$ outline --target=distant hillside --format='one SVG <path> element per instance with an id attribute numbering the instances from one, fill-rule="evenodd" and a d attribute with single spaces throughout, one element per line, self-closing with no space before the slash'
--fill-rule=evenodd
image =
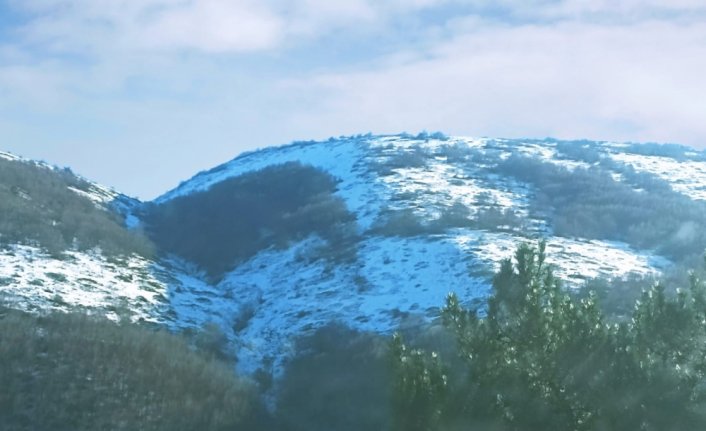
<path id="1" fill-rule="evenodd" d="M 519 243 L 546 237 L 549 260 L 566 287 L 577 292 L 587 286 L 598 290 L 608 309 L 624 318 L 644 285 L 660 277 L 682 276 L 684 268 L 699 268 L 706 245 L 706 159 L 703 153 L 683 146 L 602 142 L 448 137 L 436 134 L 340 137 L 321 142 L 302 142 L 250 152 L 191 178 L 152 202 L 140 203 L 61 170 L 4 156 L 0 192 L 10 209 L 0 215 L 10 220 L 0 232 L 8 247 L 0 251 L 0 291 L 17 309 L 97 310 L 116 320 L 123 318 L 153 322 L 183 331 L 215 324 L 225 333 L 228 348 L 237 353 L 239 369 L 247 373 L 277 374 L 295 354 L 294 340 L 336 321 L 355 330 L 387 334 L 401 327 L 419 327 L 435 320 L 447 294 L 454 291 L 466 307 L 483 307 L 490 290 L 490 280 L 502 259 L 511 256 Z"/>
<path id="2" fill-rule="evenodd" d="M 149 257 L 153 251 L 151 244 L 144 236 L 135 231 L 129 231 L 125 226 L 124 220 L 117 210 L 128 200 L 114 192 L 89 182 L 75 175 L 68 169 L 60 169 L 44 164 L 20 159 L 0 152 L 0 244 L 17 244 L 36 245 L 56 256 L 67 250 L 85 251 L 97 248 L 107 255 L 126 255 L 137 254 Z"/>
<path id="3" fill-rule="evenodd" d="M 434 318 L 447 292 L 454 291 L 469 304 L 482 302 L 488 291 L 489 277 L 502 258 L 511 255 L 517 243 L 547 237 L 549 254 L 567 286 L 579 287 L 592 280 L 618 278 L 634 281 L 675 272 L 674 267 L 698 267 L 706 242 L 706 165 L 703 154 L 683 146 L 582 141 L 478 139 L 423 134 L 411 135 L 347 137 L 320 142 L 301 142 L 249 153 L 193 177 L 148 205 L 144 220 L 154 239 L 165 249 L 199 265 L 218 280 L 217 288 L 227 298 L 222 301 L 238 304 L 232 336 L 239 351 L 242 369 L 256 369 L 269 357 L 279 357 L 291 337 L 336 319 L 361 330 L 385 331 Z M 207 305 L 213 314 L 227 316 L 218 300 Z M 626 288 L 626 305 L 640 293 Z M 331 226 L 338 226 L 338 233 L 331 238 Z M 303 229 L 301 214 L 310 222 Z"/>

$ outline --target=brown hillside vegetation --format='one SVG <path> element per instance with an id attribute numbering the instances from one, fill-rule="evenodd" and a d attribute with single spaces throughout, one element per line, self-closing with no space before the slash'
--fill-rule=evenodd
<path id="1" fill-rule="evenodd" d="M 0 244 L 24 243 L 39 246 L 57 256 L 67 249 L 89 250 L 98 247 L 107 255 L 128 255 L 136 253 L 149 258 L 153 252 L 152 244 L 141 233 L 127 230 L 119 216 L 107 208 L 98 207 L 94 202 L 75 191 L 84 192 L 90 189 L 89 184 L 75 175 L 68 169 L 53 169 L 30 162 L 12 161 L 0 159 Z"/>
<path id="2" fill-rule="evenodd" d="M 107 320 L 82 315 L 60 314 L 39 317 L 0 308 L 0 430 L 18 430 L 224 430 L 255 429 L 254 419 L 259 409 L 252 386 L 236 376 L 231 366 L 193 350 L 183 338 L 133 325 L 119 325 Z"/>

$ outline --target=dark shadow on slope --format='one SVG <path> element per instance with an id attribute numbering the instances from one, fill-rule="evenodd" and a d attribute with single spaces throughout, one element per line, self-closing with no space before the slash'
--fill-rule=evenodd
<path id="1" fill-rule="evenodd" d="M 349 212 L 343 200 L 335 194 L 337 181 L 329 174 L 319 169 L 296 162 L 288 162 L 230 178 L 214 185 L 210 189 L 179 197 L 160 204 L 153 203 L 146 206 L 143 216 L 148 234 L 163 251 L 175 254 L 195 263 L 216 277 L 233 268 L 236 263 L 251 257 L 260 251 L 272 247 L 283 247 L 314 234 L 324 238 L 330 244 L 327 257 L 343 259 L 350 255 L 355 235 L 355 216 Z"/>

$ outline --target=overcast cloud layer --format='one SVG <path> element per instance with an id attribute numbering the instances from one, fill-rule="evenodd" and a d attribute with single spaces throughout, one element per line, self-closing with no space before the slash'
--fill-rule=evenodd
<path id="1" fill-rule="evenodd" d="M 142 198 L 155 197 L 198 171 L 227 160 L 245 150 L 302 139 L 320 139 L 343 134 L 415 132 L 425 130 L 472 136 L 581 138 L 632 141 L 678 142 L 704 148 L 706 141 L 706 3 L 700 0 L 493 0 L 75 0 L 0 0 L 0 149 L 69 166 L 85 176 Z"/>

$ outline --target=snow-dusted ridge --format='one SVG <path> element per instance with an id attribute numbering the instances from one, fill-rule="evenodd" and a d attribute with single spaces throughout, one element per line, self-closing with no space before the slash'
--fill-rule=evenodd
<path id="1" fill-rule="evenodd" d="M 272 165 L 295 161 L 321 168 L 338 178 L 346 178 L 340 187 L 340 192 L 345 198 L 350 210 L 357 214 L 360 223 L 370 225 L 364 220 L 370 215 L 368 205 L 376 196 L 369 181 L 366 170 L 359 162 L 364 160 L 369 143 L 372 138 L 365 137 L 360 139 L 352 138 L 315 142 L 295 143 L 279 147 L 269 148 L 253 153 L 247 153 L 213 169 L 196 175 L 173 190 L 157 198 L 155 203 L 161 203 L 177 197 L 205 190 L 218 182 Z"/>
<path id="2" fill-rule="evenodd" d="M 335 320 L 362 330 L 389 332 L 402 325 L 416 324 L 436 318 L 447 293 L 454 291 L 466 301 L 482 300 L 489 292 L 489 275 L 502 259 L 511 257 L 519 242 L 532 241 L 524 232 L 492 232 L 468 229 L 456 229 L 443 234 L 408 237 L 365 236 L 359 245 L 357 262 L 352 265 L 333 266 L 316 254 L 318 239 L 308 239 L 285 250 L 266 250 L 238 266 L 224 278 L 216 290 L 229 293 L 228 311 L 220 310 L 218 302 L 208 302 L 213 314 L 225 321 L 231 311 L 239 329 L 231 333 L 238 350 L 240 370 L 250 373 L 264 364 L 274 364 L 274 369 L 291 354 L 295 336 Z M 364 136 L 309 143 L 298 143 L 247 154 L 194 177 L 156 200 L 161 202 L 207 189 L 220 181 L 275 164 L 296 161 L 323 169 L 340 179 L 337 193 L 357 216 L 360 233 L 365 233 L 385 209 L 410 208 L 422 219 L 434 219 L 445 209 L 458 202 L 476 211 L 488 205 L 527 215 L 531 188 L 510 178 L 487 175 L 480 166 L 452 164 L 444 149 L 454 147 L 494 151 L 504 158 L 515 152 L 563 166 L 571 170 L 591 166 L 585 162 L 558 158 L 553 142 L 529 142 L 457 137 L 419 139 L 397 136 Z M 559 275 L 569 286 L 577 286 L 587 279 L 600 276 L 623 277 L 632 274 L 655 275 L 670 262 L 647 251 L 637 251 L 622 243 L 554 237 L 548 241 L 549 256 Z M 550 229 L 539 220 L 530 229 L 538 234 L 546 234 Z M 406 155 L 408 166 L 393 165 L 399 155 Z M 413 160 L 418 150 L 423 152 L 423 161 Z"/>
<path id="3" fill-rule="evenodd" d="M 0 158 L 2 158 L 6 160 L 15 161 L 21 160 L 21 158 L 13 154 L 1 151 L 0 152 Z"/>
<path id="4" fill-rule="evenodd" d="M 671 262 L 649 250 L 636 250 L 624 243 L 552 236 L 552 229 L 546 219 L 530 219 L 532 186 L 488 171 L 482 159 L 456 162 L 470 150 L 502 160 L 518 153 L 573 170 L 593 167 L 591 162 L 559 156 L 557 141 L 514 140 L 457 137 L 392 135 L 380 136 L 367 135 L 274 147 L 242 155 L 220 166 L 197 175 L 155 200 L 157 204 L 205 190 L 221 181 L 276 164 L 295 161 L 322 169 L 339 179 L 336 193 L 356 216 L 359 236 L 355 260 L 344 264 L 334 263 L 321 252 L 324 240 L 313 236 L 283 249 L 268 248 L 237 265 L 214 284 L 187 263 L 172 258 L 153 263 L 136 257 L 117 263 L 106 260 L 98 253 L 68 253 L 68 259 L 56 260 L 29 246 L 14 246 L 0 252 L 0 292 L 17 306 L 28 310 L 90 308 L 117 318 L 121 309 L 131 310 L 130 318 L 146 320 L 176 328 L 199 327 L 213 321 L 220 325 L 236 349 L 239 369 L 249 373 L 263 367 L 276 373 L 293 353 L 295 337 L 336 320 L 357 329 L 387 333 L 405 325 L 416 325 L 436 318 L 447 294 L 453 290 L 467 303 L 482 301 L 489 292 L 489 276 L 502 259 L 511 257 L 518 243 L 546 236 L 549 259 L 569 287 L 579 286 L 586 278 L 658 274 Z M 471 220 L 484 210 L 511 211 L 528 221 L 523 227 L 507 226 L 494 230 L 460 226 L 402 237 L 389 236 L 371 231 L 385 211 L 410 210 L 425 223 L 434 220 L 457 203 L 469 209 Z M 597 142 L 594 147 L 602 156 L 663 178 L 674 190 L 694 199 L 706 199 L 706 163 L 694 159 L 680 160 L 625 152 L 620 144 Z M 139 223 L 131 211 L 140 204 L 97 184 L 90 191 L 74 190 L 100 205 L 120 203 L 128 224 Z M 621 174 L 613 172 L 613 179 L 621 182 Z"/>
<path id="5" fill-rule="evenodd" d="M 121 200 L 127 201 L 132 199 L 111 188 L 91 181 L 84 177 L 73 173 L 76 178 L 85 184 L 85 189 L 80 189 L 76 187 L 68 187 L 68 189 L 77 194 L 90 200 L 100 208 L 107 209 L 109 205 Z M 63 169 L 45 162 L 28 159 L 9 153 L 0 151 L 0 158 L 10 161 L 28 163 L 50 170 L 58 170 Z"/>

